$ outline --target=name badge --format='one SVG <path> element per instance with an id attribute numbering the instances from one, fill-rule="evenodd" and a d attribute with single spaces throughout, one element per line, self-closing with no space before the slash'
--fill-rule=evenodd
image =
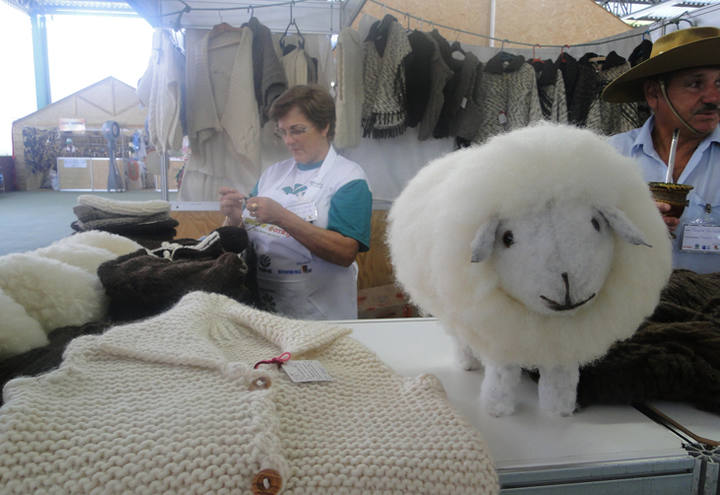
<path id="1" fill-rule="evenodd" d="M 720 254 L 720 226 L 685 225 L 683 231 L 683 236 L 681 248 L 684 251 L 689 252 L 713 254 Z"/>
<path id="2" fill-rule="evenodd" d="M 287 206 L 287 209 L 297 215 L 304 220 L 308 222 L 313 222 L 318 219 L 318 211 L 315 203 L 311 202 L 301 202 L 291 205 Z"/>

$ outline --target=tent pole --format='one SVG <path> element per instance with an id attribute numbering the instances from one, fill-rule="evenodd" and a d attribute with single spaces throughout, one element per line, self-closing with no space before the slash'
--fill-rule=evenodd
<path id="1" fill-rule="evenodd" d="M 51 103 L 49 72 L 47 36 L 45 16 L 32 11 L 30 16 L 32 31 L 33 54 L 35 78 L 37 109 L 42 109 Z"/>

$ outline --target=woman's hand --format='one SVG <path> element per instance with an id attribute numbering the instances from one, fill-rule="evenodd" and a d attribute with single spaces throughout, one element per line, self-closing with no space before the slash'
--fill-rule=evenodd
<path id="1" fill-rule="evenodd" d="M 266 197 L 252 197 L 247 200 L 247 207 L 249 214 L 261 223 L 272 224 L 280 226 L 284 225 L 283 219 L 285 219 L 289 211 L 283 207 L 277 202 L 270 198 Z"/>
<path id="2" fill-rule="evenodd" d="M 672 216 L 667 215 L 671 209 L 670 205 L 662 202 L 656 201 L 657 208 L 658 208 L 667 227 L 670 232 L 674 232 L 679 224 L 679 218 Z"/>
<path id="3" fill-rule="evenodd" d="M 242 217 L 243 207 L 245 203 L 246 197 L 245 195 L 232 188 L 226 187 L 222 187 L 219 189 L 220 201 L 220 210 L 227 218 L 227 225 L 238 226 L 242 225 Z"/>

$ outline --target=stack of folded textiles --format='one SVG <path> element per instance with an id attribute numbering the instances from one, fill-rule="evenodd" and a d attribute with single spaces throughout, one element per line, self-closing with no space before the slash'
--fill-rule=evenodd
<path id="1" fill-rule="evenodd" d="M 164 241 L 172 240 L 176 234 L 175 227 L 179 224 L 176 220 L 170 217 L 170 203 L 164 200 L 130 201 L 112 200 L 100 196 L 88 195 L 80 195 L 77 199 L 77 205 L 72 208 L 78 220 L 72 222 L 71 227 L 76 231 L 100 230 L 117 234 L 130 238 L 148 248 L 154 248 Z"/>

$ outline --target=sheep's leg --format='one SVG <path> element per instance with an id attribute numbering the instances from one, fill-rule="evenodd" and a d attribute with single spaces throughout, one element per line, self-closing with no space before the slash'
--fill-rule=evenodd
<path id="1" fill-rule="evenodd" d="M 454 337 L 453 339 L 456 357 L 459 364 L 463 369 L 468 371 L 480 369 L 482 365 L 481 361 L 477 359 L 469 345 L 467 345 L 461 338 Z"/>
<path id="2" fill-rule="evenodd" d="M 496 365 L 485 362 L 485 375 L 482 383 L 480 401 L 489 414 L 496 416 L 503 416 L 512 414 L 515 410 L 516 396 L 516 390 L 521 378 L 521 370 L 520 366 L 512 365 Z"/>
<path id="3" fill-rule="evenodd" d="M 538 386 L 539 402 L 540 409 L 554 415 L 569 416 L 574 412 L 576 405 L 577 387 L 579 379 L 579 368 L 570 366 L 555 366 L 553 367 L 541 367 Z"/>

